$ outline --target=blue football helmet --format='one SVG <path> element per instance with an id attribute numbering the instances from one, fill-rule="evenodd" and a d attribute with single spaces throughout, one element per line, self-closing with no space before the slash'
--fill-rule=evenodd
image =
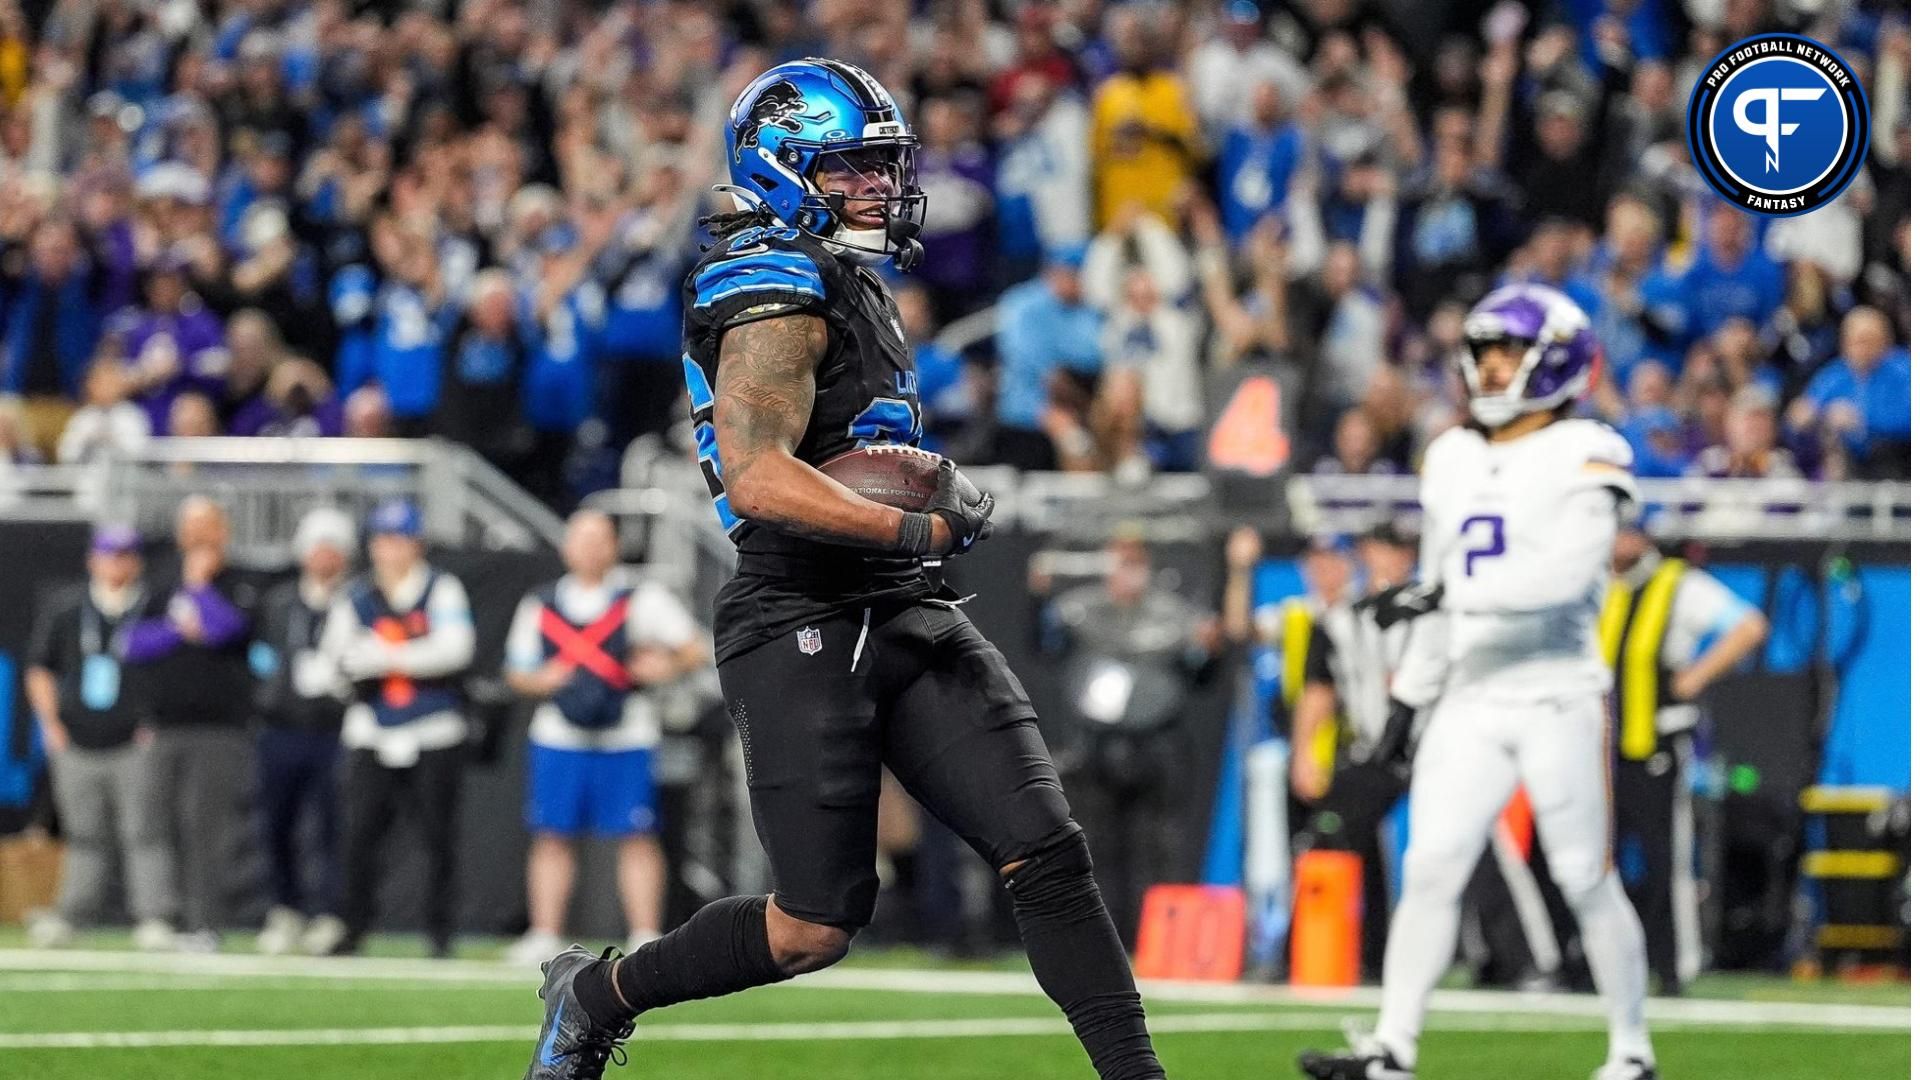
<path id="1" fill-rule="evenodd" d="M 1525 413 L 1550 410 L 1586 394 L 1597 376 L 1601 351 L 1587 316 L 1572 299 L 1552 287 L 1536 284 L 1515 284 L 1496 289 L 1473 307 L 1463 322 L 1464 345 L 1458 359 L 1469 394 L 1469 410 L 1476 421 L 1489 427 L 1500 427 Z M 1483 347 L 1508 342 L 1522 351 L 1521 365 L 1510 382 L 1500 393 L 1481 390 L 1477 358 Z"/>
<path id="2" fill-rule="evenodd" d="M 867 72 L 844 62 L 812 58 L 780 64 L 750 82 L 730 110 L 727 141 L 731 185 L 726 188 L 743 210 L 764 209 L 783 224 L 811 233 L 836 250 L 869 264 L 890 260 L 905 270 L 919 259 L 918 239 L 927 199 L 918 187 L 913 155 L 918 140 L 891 94 Z M 822 166 L 855 173 L 871 181 L 859 194 L 826 193 L 815 181 Z M 881 203 L 886 213 L 885 227 L 861 226 L 845 213 L 846 202 Z"/>

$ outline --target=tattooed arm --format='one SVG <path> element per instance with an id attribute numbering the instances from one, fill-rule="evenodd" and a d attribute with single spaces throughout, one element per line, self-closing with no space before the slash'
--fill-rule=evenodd
<path id="1" fill-rule="evenodd" d="M 720 345 L 715 392 L 714 424 L 720 460 L 725 463 L 725 483 L 729 505 L 741 517 L 786 533 L 824 542 L 884 550 L 894 550 L 901 534 L 902 511 L 862 497 L 793 456 L 809 422 L 815 394 L 814 371 L 827 346 L 827 324 L 817 316 L 797 314 L 759 320 L 726 330 Z M 952 545 L 949 524 L 936 515 L 932 519 L 932 548 L 938 552 Z"/>

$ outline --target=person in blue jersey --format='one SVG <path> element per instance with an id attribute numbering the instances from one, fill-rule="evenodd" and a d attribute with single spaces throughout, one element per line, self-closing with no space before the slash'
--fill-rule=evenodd
<path id="1" fill-rule="evenodd" d="M 1293 177 L 1307 144 L 1306 133 L 1288 115 L 1280 86 L 1272 81 L 1255 84 L 1250 96 L 1250 117 L 1227 130 L 1218 167 L 1220 216 L 1230 240 L 1237 249 L 1264 215 L 1282 210 Z"/>
<path id="2" fill-rule="evenodd" d="M 1686 336 L 1688 343 L 1713 334 L 1730 318 L 1743 318 L 1758 326 L 1768 326 L 1785 299 L 1785 269 L 1766 254 L 1746 213 L 1732 206 L 1716 201 L 1706 214 L 1704 243 L 1687 269 L 1678 278 L 1679 291 L 1686 306 Z"/>
<path id="3" fill-rule="evenodd" d="M 1095 884 L 1088 845 L 1070 812 L 1026 693 L 1002 656 L 970 622 L 928 561 L 959 556 L 991 534 L 993 501 L 944 460 L 925 511 L 905 511 L 860 497 L 816 467 L 863 444 L 917 444 L 922 430 L 917 375 L 896 305 L 874 266 L 912 267 L 926 199 L 915 180 L 913 131 L 889 92 L 864 71 L 839 61 L 810 59 L 779 65 L 750 82 L 732 107 L 726 141 L 737 211 L 708 220 L 716 240 L 687 279 L 684 364 L 700 456 L 720 519 L 739 550 L 739 567 L 716 599 L 715 632 L 721 689 L 744 748 L 754 822 L 773 869 L 774 893 L 711 902 L 679 928 L 623 957 L 570 948 L 544 966 L 546 1012 L 526 1080 L 596 1080 L 632 1034 L 639 1013 L 781 981 L 838 962 L 874 912 L 877 809 L 882 767 L 1001 874 L 1039 984 L 1065 1013 L 1101 1080 L 1163 1080 L 1123 945 Z"/>
<path id="4" fill-rule="evenodd" d="M 691 200 L 679 190 L 686 185 L 678 166 L 661 165 L 648 174 L 649 203 L 620 220 L 612 240 L 598 253 L 593 271 L 606 295 L 605 321 L 601 331 L 602 370 L 601 412 L 609 425 L 610 444 L 621 448 L 640 434 L 664 433 L 673 426 L 685 389 L 680 362 L 681 280 L 690 262 L 681 241 L 692 225 Z"/>
<path id="5" fill-rule="evenodd" d="M 363 354 L 343 355 L 338 387 L 344 396 L 372 382 L 382 386 L 390 403 L 396 432 L 407 437 L 426 434 L 441 394 L 441 351 L 453 321 L 459 316 L 458 306 L 447 304 L 436 255 L 430 238 L 392 221 L 375 226 L 374 247 L 384 276 L 371 302 L 371 329 Z M 349 369 L 348 359 L 360 361 Z"/>
<path id="6" fill-rule="evenodd" d="M 426 561 L 421 511 L 409 501 L 391 500 L 378 505 L 367 520 L 369 571 L 348 584 L 330 608 L 317 649 L 352 685 L 352 699 L 342 719 L 341 742 L 345 750 L 341 791 L 344 830 L 341 917 L 346 929 L 333 952 L 354 954 L 371 925 L 380 879 L 380 854 L 401 812 L 414 818 L 425 852 L 426 874 L 425 933 L 433 956 L 451 955 L 458 813 L 469 729 L 460 680 L 473 659 L 475 638 L 471 608 L 462 582 Z"/>

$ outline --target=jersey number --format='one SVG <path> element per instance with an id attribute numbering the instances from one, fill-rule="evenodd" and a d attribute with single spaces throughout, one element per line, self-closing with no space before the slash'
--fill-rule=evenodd
<path id="1" fill-rule="evenodd" d="M 1493 558 L 1505 553 L 1504 518 L 1498 515 L 1476 515 L 1466 518 L 1461 524 L 1460 532 L 1470 546 L 1466 548 L 1464 556 L 1464 571 L 1467 577 L 1473 576 L 1475 560 L 1483 558 Z M 1476 527 L 1480 525 L 1486 526 L 1482 537 L 1475 539 Z"/>
<path id="2" fill-rule="evenodd" d="M 861 447 L 874 443 L 918 445 L 922 435 L 922 420 L 918 400 L 877 396 L 849 425 L 848 434 Z"/>

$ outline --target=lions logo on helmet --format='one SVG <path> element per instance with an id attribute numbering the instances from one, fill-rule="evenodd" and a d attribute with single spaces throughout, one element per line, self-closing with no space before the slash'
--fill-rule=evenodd
<path id="1" fill-rule="evenodd" d="M 1467 315 L 1463 328 L 1465 345 L 1457 358 L 1470 395 L 1469 408 L 1475 420 L 1491 428 L 1505 425 L 1524 413 L 1547 411 L 1585 395 L 1597 375 L 1600 350 L 1586 314 L 1567 295 L 1544 285 L 1524 284 L 1501 287 L 1480 301 Z M 1484 347 L 1506 342 L 1522 350 L 1521 364 L 1504 390 L 1484 391 L 1480 385 L 1478 357 Z"/>
<path id="2" fill-rule="evenodd" d="M 813 234 L 838 252 L 865 263 L 891 260 L 905 270 L 919 257 L 918 234 L 925 215 L 926 195 L 919 189 L 912 156 L 918 140 L 891 94 L 868 73 L 850 64 L 826 59 L 808 59 L 777 65 L 750 82 L 731 108 L 727 135 L 731 182 L 726 188 L 741 209 L 763 211 L 778 222 Z M 815 173 L 829 157 L 841 162 L 858 159 L 860 167 L 884 178 L 884 193 L 851 197 L 865 204 L 883 204 L 887 216 L 884 228 L 849 222 L 841 216 L 848 198 L 823 191 L 815 181 Z"/>
<path id="3" fill-rule="evenodd" d="M 800 114 L 806 103 L 800 92 L 791 82 L 779 81 L 766 88 L 751 104 L 740 128 L 736 132 L 734 160 L 738 164 L 742 151 L 759 147 L 763 128 L 770 125 L 790 133 L 802 132 Z"/>

